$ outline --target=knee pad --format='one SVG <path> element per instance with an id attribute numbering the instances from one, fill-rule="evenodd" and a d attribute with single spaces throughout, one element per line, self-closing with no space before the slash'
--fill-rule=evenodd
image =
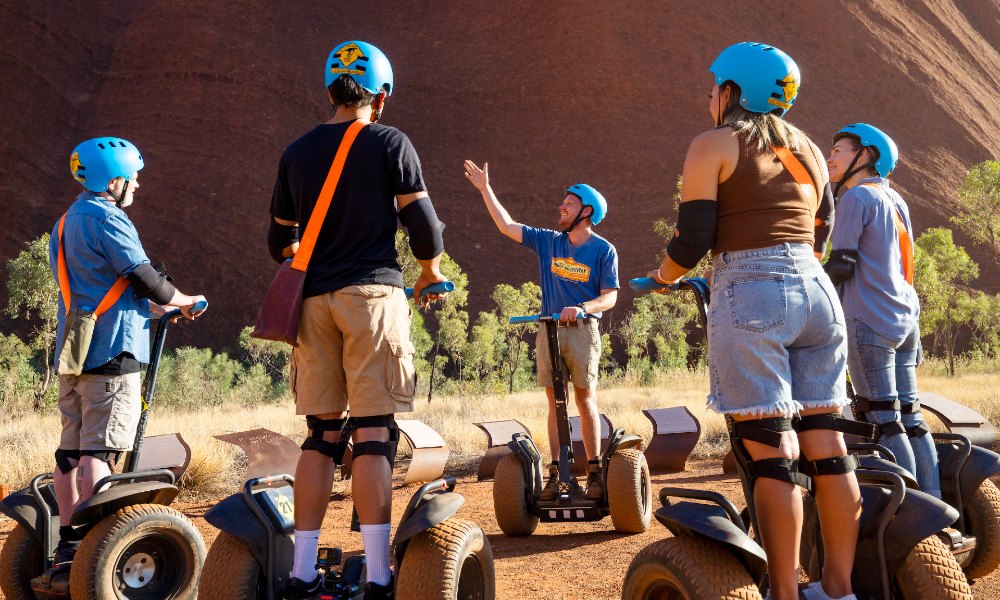
<path id="1" fill-rule="evenodd" d="M 919 438 L 932 432 L 925 422 L 922 422 L 912 427 L 905 428 L 905 432 L 909 438 Z M 901 415 L 921 414 L 921 407 L 919 401 L 915 401 L 911 403 L 902 404 L 900 409 Z"/>
<path id="2" fill-rule="evenodd" d="M 352 453 L 354 459 L 364 455 L 377 455 L 384 456 L 388 461 L 391 469 L 394 463 L 399 437 L 399 429 L 392 414 L 385 415 L 362 417 L 350 417 L 348 426 L 351 430 L 367 428 L 387 428 L 389 432 L 389 440 L 385 442 L 379 441 L 368 441 L 354 443 Z"/>
<path id="3" fill-rule="evenodd" d="M 120 459 L 123 453 L 122 451 L 106 450 L 82 450 L 78 453 L 82 456 L 90 456 L 106 462 L 112 470 Z"/>
<path id="4" fill-rule="evenodd" d="M 858 418 L 867 419 L 867 414 L 873 411 L 900 411 L 907 410 L 910 405 L 904 406 L 897 400 L 873 400 L 861 396 L 857 396 L 854 405 L 855 414 Z M 878 434 L 873 433 L 871 438 L 876 441 L 883 436 L 898 435 L 906 433 L 906 429 L 900 421 L 893 421 L 880 424 L 873 424 Z M 919 411 L 919 404 L 917 408 Z"/>
<path id="5" fill-rule="evenodd" d="M 80 457 L 80 450 L 71 450 L 57 449 L 55 452 L 55 458 L 57 467 L 61 473 L 65 475 L 77 467 L 69 461 L 73 460 L 78 462 Z"/>
<path id="6" fill-rule="evenodd" d="M 312 431 L 311 435 L 305 439 L 301 446 L 302 451 L 311 450 L 332 458 L 335 464 L 341 464 L 346 447 L 343 432 L 347 419 L 321 419 L 315 416 L 309 415 L 306 419 L 308 428 Z M 341 440 L 337 442 L 329 442 L 324 439 L 324 433 L 333 431 L 341 432 Z"/>
<path id="7" fill-rule="evenodd" d="M 799 471 L 799 460 L 787 458 L 769 458 L 749 461 L 749 452 L 734 452 L 738 462 L 741 462 L 751 481 L 751 487 L 757 478 L 768 478 L 790 483 L 811 491 L 811 478 Z M 776 448 L 780 447 L 783 432 L 792 431 L 792 418 L 777 417 L 735 422 L 733 422 L 730 432 L 731 442 L 735 447 L 737 441 L 750 440 Z"/>
<path id="8" fill-rule="evenodd" d="M 797 432 L 817 430 L 825 430 L 854 435 L 871 440 L 875 434 L 875 426 L 871 424 L 848 419 L 836 414 L 819 414 L 795 418 L 794 427 Z M 843 475 L 853 472 L 858 466 L 857 459 L 851 455 L 843 455 L 815 460 L 809 460 L 807 456 L 801 463 L 801 470 L 810 476 Z"/>

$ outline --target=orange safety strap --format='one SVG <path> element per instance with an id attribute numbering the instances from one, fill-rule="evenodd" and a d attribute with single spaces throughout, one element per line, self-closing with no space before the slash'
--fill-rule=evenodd
<path id="1" fill-rule="evenodd" d="M 892 215 L 894 224 L 899 240 L 899 245 L 902 262 L 902 271 L 907 282 L 912 285 L 914 278 L 914 254 L 912 242 L 909 234 L 895 204 L 892 202 L 893 208 Z M 879 184 L 873 183 L 864 183 L 862 185 L 879 189 Z"/>
<path id="2" fill-rule="evenodd" d="M 69 313 L 71 302 L 71 297 L 67 263 L 64 255 L 62 237 L 66 215 L 65 212 L 59 221 L 58 232 L 57 270 L 60 292 L 64 301 L 65 313 Z M 119 299 L 129 284 L 126 278 L 119 277 L 103 298 L 94 312 L 95 319 L 111 308 Z"/>
<path id="3" fill-rule="evenodd" d="M 810 205 L 810 210 L 814 218 L 814 228 L 822 226 L 823 222 L 815 216 L 819 209 L 819 191 L 812 178 L 799 159 L 786 147 L 772 146 L 772 151 L 801 188 L 803 193 Z M 822 253 L 815 253 L 818 259 L 822 257 Z"/>
<path id="4" fill-rule="evenodd" d="M 358 120 L 349 126 L 337 151 L 329 172 L 308 222 L 290 267 L 300 271 L 306 271 L 310 259 L 321 228 L 329 208 L 335 190 L 341 176 L 348 152 L 358 134 L 368 124 Z"/>

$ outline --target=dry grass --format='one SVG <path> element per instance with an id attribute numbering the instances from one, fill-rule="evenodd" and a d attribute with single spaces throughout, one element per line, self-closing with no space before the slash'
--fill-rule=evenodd
<path id="1" fill-rule="evenodd" d="M 263 427 L 300 441 L 305 433 L 303 419 L 295 416 L 292 406 L 286 403 L 249 409 L 240 407 L 205 409 L 193 412 L 153 412 L 147 434 L 180 432 L 192 448 L 192 462 L 181 483 L 185 499 L 217 497 L 235 489 L 244 471 L 244 459 L 239 449 L 212 438 L 217 434 Z M 450 471 L 466 471 L 474 468 L 485 447 L 486 437 L 472 422 L 517 418 L 529 428 L 544 456 L 547 447 L 546 400 L 541 390 L 505 396 L 438 397 L 430 403 L 418 398 L 412 418 L 421 419 L 440 433 L 451 447 Z M 641 413 L 641 409 L 686 405 L 701 423 L 703 436 L 695 451 L 695 457 L 721 457 L 727 448 L 724 418 L 705 409 L 708 381 L 705 373 L 678 372 L 662 376 L 654 387 L 619 387 L 600 390 L 598 396 L 599 409 L 617 426 L 638 434 L 648 441 L 652 434 L 652 426 Z M 57 416 L 30 416 L 0 423 L 0 455 L 7 457 L 0 465 L 0 481 L 16 489 L 23 487 L 35 474 L 53 469 L 52 452 L 58 443 L 59 421 Z M 1000 424 L 1000 374 L 973 373 L 952 378 L 921 371 L 920 389 L 938 393 L 975 408 L 995 424 Z M 571 401 L 571 415 L 577 412 Z"/>

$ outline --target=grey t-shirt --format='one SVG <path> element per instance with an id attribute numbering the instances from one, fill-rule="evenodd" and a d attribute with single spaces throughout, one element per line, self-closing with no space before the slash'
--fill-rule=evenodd
<path id="1" fill-rule="evenodd" d="M 914 237 L 907 205 L 884 178 L 870 178 L 861 183 L 875 183 L 879 186 L 857 185 L 844 194 L 836 205 L 836 217 L 832 234 L 832 247 L 836 250 L 855 250 L 859 254 L 853 276 L 838 287 L 846 318 L 860 320 L 884 337 L 899 343 L 914 329 L 919 316 L 919 302 L 915 289 L 905 280 L 898 234 L 894 225 L 893 212 L 897 211 L 913 241 Z"/>

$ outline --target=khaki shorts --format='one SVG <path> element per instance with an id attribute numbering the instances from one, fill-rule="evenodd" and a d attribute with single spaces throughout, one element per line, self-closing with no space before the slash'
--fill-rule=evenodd
<path id="1" fill-rule="evenodd" d="M 290 383 L 295 400 L 297 415 L 313 415 L 349 411 L 352 416 L 376 416 L 411 411 L 416 385 L 416 374 L 413 362 L 414 348 L 410 340 L 411 312 L 402 289 L 386 285 L 356 285 L 322 295 L 304 299 L 298 335 L 298 346 L 293 350 L 290 368 Z"/>
<path id="2" fill-rule="evenodd" d="M 139 372 L 125 375 L 59 375 L 59 409 L 61 414 L 62 430 L 59 449 L 68 450 L 126 451 L 132 449 L 141 411 L 141 384 Z"/>
<path id="3" fill-rule="evenodd" d="M 582 389 L 596 388 L 601 352 L 601 339 L 598 327 L 598 319 L 590 318 L 569 326 L 558 328 L 558 335 L 564 381 L 572 381 L 574 387 Z M 541 387 L 553 387 L 552 372 L 545 324 L 540 324 L 536 340 L 537 385 Z"/>

